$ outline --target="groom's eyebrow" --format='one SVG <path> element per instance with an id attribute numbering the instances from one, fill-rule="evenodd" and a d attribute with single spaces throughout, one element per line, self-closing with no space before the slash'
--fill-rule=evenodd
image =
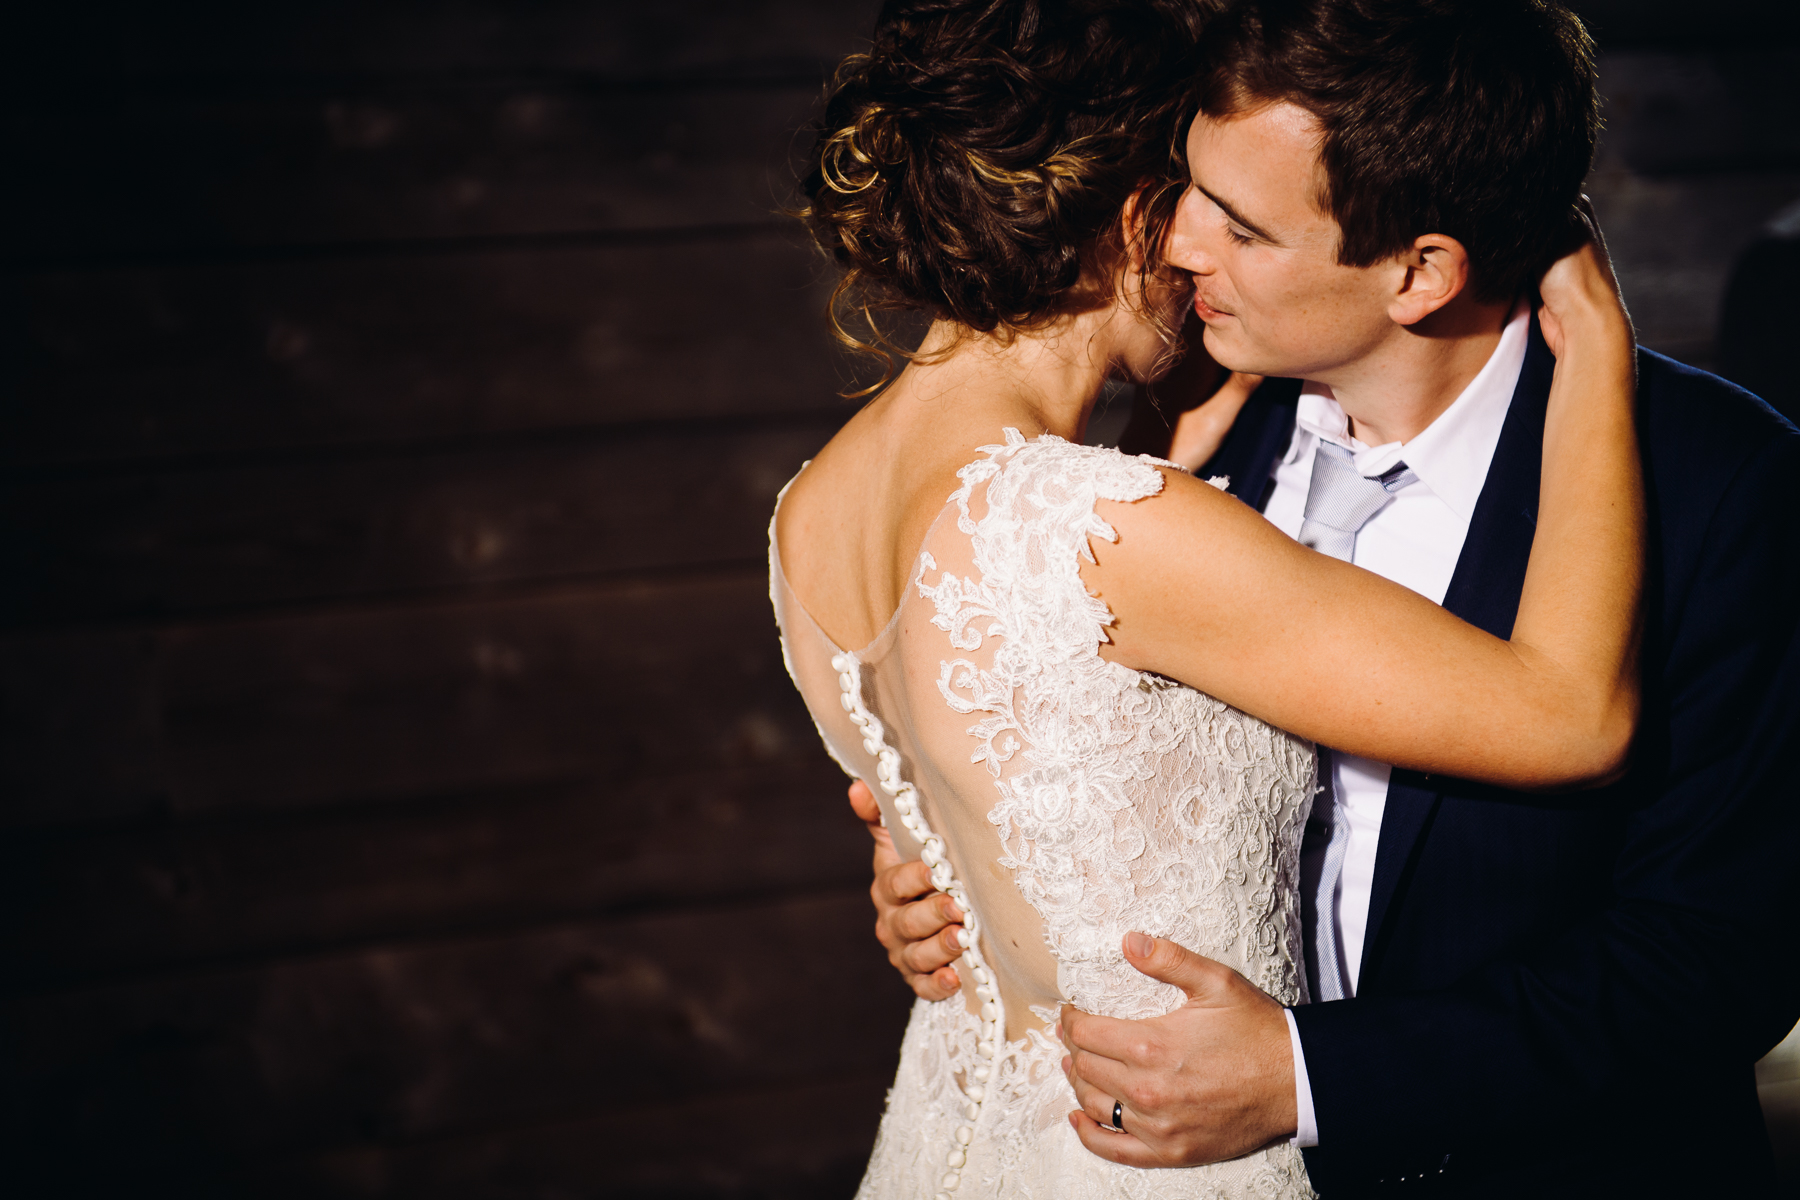
<path id="1" fill-rule="evenodd" d="M 1255 223 L 1247 219 L 1225 200 L 1196 182 L 1194 186 L 1224 212 L 1230 220 L 1264 241 L 1280 245 L 1277 239 Z"/>

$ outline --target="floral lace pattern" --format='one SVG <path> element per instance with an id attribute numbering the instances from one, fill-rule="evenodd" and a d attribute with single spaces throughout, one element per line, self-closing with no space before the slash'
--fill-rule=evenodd
<path id="1" fill-rule="evenodd" d="M 1313 747 L 1185 686 L 1108 662 L 1098 655 L 1113 614 L 1081 583 L 1078 560 L 1093 561 L 1090 537 L 1114 541 L 1117 533 L 1094 512 L 1095 500 L 1134 501 L 1159 493 L 1163 479 L 1152 462 L 1047 436 L 1030 443 L 1010 429 L 1006 445 L 982 448 L 988 457 L 959 472 L 958 529 L 971 539 L 978 578 L 925 577 L 936 565 L 925 555 L 916 586 L 934 603 L 936 624 L 960 652 L 999 640 L 987 670 L 964 656 L 945 660 L 938 687 L 955 711 L 981 716 L 967 731 L 980 743 L 974 755 L 995 776 L 1000 799 L 988 817 L 999 828 L 1016 885 L 1043 918 L 1065 998 L 1088 1010 L 1131 1019 L 1166 1012 L 1182 999 L 1177 990 L 1149 979 L 1125 964 L 1119 940 L 1132 929 L 1171 939 L 1232 966 L 1285 1005 L 1300 1002 L 1303 983 L 1298 887 L 1299 840 L 1311 802 Z M 985 485 L 986 512 L 978 521 L 971 513 L 971 497 Z"/>
<path id="2" fill-rule="evenodd" d="M 954 1191 L 945 1191 L 943 1147 L 956 1145 L 953 1131 L 962 1124 L 962 1081 L 981 1063 L 978 1021 L 954 1000 L 938 1003 L 917 1000 L 901 1049 L 900 1062 L 871 1158 L 857 1195 L 858 1200 L 964 1200 L 974 1197 L 1023 1200 L 1312 1200 L 1301 1151 L 1285 1143 L 1227 1162 L 1202 1167 L 1146 1170 L 1120 1166 L 1088 1153 L 1066 1119 L 1076 1102 L 1059 1065 L 1065 1048 L 1035 1029 L 1003 1049 L 987 1085 L 988 1097 Z"/>
<path id="3" fill-rule="evenodd" d="M 1137 1019 L 1168 1012 L 1183 996 L 1126 963 L 1120 941 L 1132 929 L 1168 938 L 1233 967 L 1285 1005 L 1303 1000 L 1298 849 L 1314 786 L 1313 747 L 1188 687 L 1100 658 L 1114 615 L 1081 581 L 1080 563 L 1093 560 L 1092 539 L 1117 540 L 1095 503 L 1151 498 L 1164 486 L 1156 463 L 1045 436 L 1029 441 L 1009 428 L 1004 445 L 984 447 L 952 497 L 956 531 L 921 551 L 911 586 L 922 620 L 899 623 L 865 653 L 899 713 L 944 704 L 959 723 L 938 735 L 904 725 L 894 731 L 908 765 L 933 805 L 962 805 L 979 831 L 982 812 L 998 835 L 1001 866 L 1015 889 L 1040 920 L 1061 998 L 1102 1015 Z M 1035 1029 L 997 1047 L 960 999 L 916 1004 L 860 1200 L 959 1200 L 963 1197 L 1297 1200 L 1312 1196 L 1299 1151 L 1284 1143 L 1211 1167 L 1148 1171 L 1116 1166 L 1086 1152 L 1066 1120 L 1075 1098 L 1060 1069 L 1062 1046 Z M 881 767 L 837 728 L 838 680 L 821 665 L 794 675 L 840 761 L 874 780 Z M 979 911 L 985 854 L 957 858 Z M 972 1132 L 965 1135 L 972 1086 L 984 1089 Z M 1035 1004 L 1030 1011 L 1047 1022 L 1055 1011 Z M 775 583 L 778 613 L 786 583 Z"/>

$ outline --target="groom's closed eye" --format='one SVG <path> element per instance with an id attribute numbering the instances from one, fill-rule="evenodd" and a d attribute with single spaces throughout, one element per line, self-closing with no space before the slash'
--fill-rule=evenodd
<path id="1" fill-rule="evenodd" d="M 1229 204 L 1196 182 L 1193 187 L 1207 198 L 1227 218 L 1226 232 L 1233 241 L 1244 245 L 1255 240 L 1273 243 L 1277 240 L 1254 223 L 1244 217 Z"/>

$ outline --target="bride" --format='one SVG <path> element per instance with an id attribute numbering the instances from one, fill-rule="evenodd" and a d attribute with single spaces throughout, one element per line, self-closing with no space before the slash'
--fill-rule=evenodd
<path id="1" fill-rule="evenodd" d="M 846 62 L 830 99 L 809 182 L 811 228 L 844 269 L 843 292 L 929 313 L 932 325 L 902 371 L 788 485 L 771 523 L 771 593 L 790 670 L 833 757 L 875 790 L 898 851 L 921 860 L 964 912 L 966 1001 L 916 1004 L 862 1197 L 971 1196 L 1309 1197 L 1301 1153 L 1284 1141 L 1212 1166 L 1144 1172 L 1088 1155 L 1065 1118 L 1075 1105 L 1052 1028 L 1061 1003 L 1117 1018 L 1162 1014 L 1183 998 L 1127 964 L 1120 940 L 1132 930 L 1164 937 L 1228 965 L 1285 1006 L 1304 1001 L 1297 856 L 1316 780 L 1313 741 L 1416 769 L 1533 788 L 1581 786 L 1620 770 L 1637 714 L 1634 653 L 1643 536 L 1628 331 L 1607 269 L 1592 245 L 1557 263 L 1543 282 L 1542 326 L 1558 358 L 1546 429 L 1540 523 L 1512 641 L 1495 639 L 1400 586 L 1290 541 L 1250 508 L 1172 464 L 1079 444 L 1107 380 L 1149 381 L 1167 369 L 1192 284 L 1162 264 L 1161 248 L 1178 195 L 1171 160 L 1187 17 L 1150 5 L 915 0 L 886 5 L 871 52 Z"/>

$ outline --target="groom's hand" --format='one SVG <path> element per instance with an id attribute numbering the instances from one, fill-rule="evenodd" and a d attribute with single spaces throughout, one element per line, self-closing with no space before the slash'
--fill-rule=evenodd
<path id="1" fill-rule="evenodd" d="M 1069 1117 L 1084 1145 L 1098 1156 L 1127 1165 L 1151 1168 L 1194 1165 L 1235 1158 L 1293 1134 L 1297 1119 L 1293 1064 L 1286 1018 L 1279 1004 L 1234 971 L 1172 943 L 1133 932 L 1123 940 L 1128 961 L 1146 975 L 1181 988 L 1190 999 L 1163 1017 L 1139 1021 L 1112 1020 L 1064 1007 L 1059 1031 L 1070 1052 L 1063 1062 L 1081 1107 Z M 1115 1100 L 1123 1104 L 1123 1134 L 1108 1129 Z"/>
<path id="2" fill-rule="evenodd" d="M 928 1000 L 942 1000 L 954 994 L 961 984 L 953 964 L 963 951 L 958 939 L 963 914 L 950 897 L 936 890 L 930 879 L 929 870 L 922 861 L 903 862 L 893 844 L 891 833 L 881 825 L 881 811 L 871 791 L 859 780 L 848 789 L 851 806 L 868 827 L 875 844 L 872 896 L 878 914 L 876 933 L 894 966 L 917 995 Z"/>

